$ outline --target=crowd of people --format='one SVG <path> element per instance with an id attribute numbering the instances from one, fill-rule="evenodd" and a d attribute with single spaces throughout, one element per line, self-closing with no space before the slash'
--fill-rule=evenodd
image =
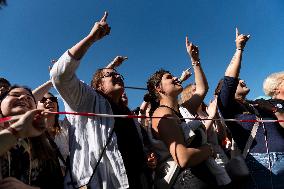
<path id="1" fill-rule="evenodd" d="M 218 188 L 279 189 L 284 187 L 284 72 L 273 73 L 264 80 L 263 87 L 264 91 L 271 99 L 248 100 L 246 97 L 250 90 L 243 80 L 239 78 L 244 50 L 250 36 L 241 34 L 236 30 L 235 53 L 215 91 L 213 100 L 207 106 L 204 102 L 209 86 L 201 65 L 198 47 L 190 42 L 186 36 L 185 46 L 191 61 L 195 81 L 184 88 L 181 86 L 191 74 L 187 69 L 180 78 L 163 69 L 158 70 L 150 76 L 147 85 L 148 92 L 145 96 L 140 107 L 135 112 L 129 109 L 127 96 L 124 85 L 124 77 L 116 70 L 128 57 L 117 56 L 111 63 L 95 72 L 89 85 L 77 78 L 76 71 L 82 59 L 92 45 L 110 34 L 111 29 L 107 22 L 107 11 L 101 19 L 95 23 L 89 34 L 69 49 L 55 62 L 50 71 L 51 80 L 32 91 L 27 86 L 11 85 L 6 78 L 0 78 L 0 105 L 1 109 L 0 136 L 0 189 L 64 188 L 68 189 L 79 188 L 97 188 L 114 189 L 118 188 L 145 189 L 155 188 L 160 189 L 195 189 Z M 56 97 L 49 91 L 51 87 L 55 88 L 63 100 L 65 112 L 86 112 L 110 116 L 92 116 L 68 114 L 63 120 L 59 120 L 59 105 Z M 126 118 L 114 115 L 133 115 Z"/>

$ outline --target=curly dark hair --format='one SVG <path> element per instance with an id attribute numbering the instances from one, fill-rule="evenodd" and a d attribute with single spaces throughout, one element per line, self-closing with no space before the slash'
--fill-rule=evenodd
<path id="1" fill-rule="evenodd" d="M 91 87 L 95 88 L 93 89 L 98 89 L 100 84 L 101 84 L 101 80 L 103 76 L 103 70 L 108 69 L 115 70 L 113 71 L 117 72 L 116 69 L 110 68 L 101 68 L 97 70 L 93 75 L 93 77 L 91 81 Z"/>
<path id="2" fill-rule="evenodd" d="M 160 83 L 162 79 L 163 75 L 168 73 L 171 74 L 170 72 L 163 69 L 161 69 L 157 71 L 148 79 L 147 84 L 148 93 L 151 100 L 150 99 L 151 108 L 149 112 L 149 115 L 152 116 L 153 112 L 156 110 L 159 105 L 159 100 L 160 96 L 159 95 L 156 91 L 156 88 Z"/>

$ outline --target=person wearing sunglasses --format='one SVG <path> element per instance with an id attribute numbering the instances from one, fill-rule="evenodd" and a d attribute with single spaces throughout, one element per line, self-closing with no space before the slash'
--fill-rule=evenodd
<path id="1" fill-rule="evenodd" d="M 31 90 L 28 88 L 20 86 L 12 86 L 9 90 L 0 96 L 1 114 L 4 118 L 12 116 L 22 115 L 19 121 L 12 124 L 6 123 L 4 124 L 4 128 L 1 128 L 1 146 L 0 163 L 1 167 L 0 172 L 0 188 L 10 189 L 15 188 L 31 189 L 36 188 L 63 188 L 63 177 L 56 154 L 48 141 L 44 132 L 47 122 L 43 119 L 47 116 L 42 115 L 43 110 L 36 110 L 36 102 Z"/>
<path id="2" fill-rule="evenodd" d="M 65 181 L 65 188 L 82 187 L 115 189 L 116 188 L 133 188 L 137 189 L 144 188 L 148 188 L 147 183 L 141 180 L 145 180 L 144 168 L 147 167 L 146 160 L 143 150 L 143 145 L 141 141 L 133 119 L 114 118 L 112 117 L 82 116 L 66 115 L 71 125 L 69 129 L 70 151 L 71 174 L 67 173 Z M 106 21 L 107 17 L 106 11 L 105 14 L 100 21 L 96 22 L 88 35 L 64 53 L 54 65 L 50 72 L 52 83 L 63 99 L 66 111 L 77 112 L 88 112 L 100 114 L 131 114 L 129 108 L 121 104 L 121 98 L 124 91 L 124 83 L 123 78 L 115 69 L 107 67 L 107 68 L 98 69 L 93 76 L 90 86 L 84 83 L 77 78 L 75 72 L 79 65 L 81 60 L 89 48 L 97 41 L 101 39 L 110 33 L 110 28 Z"/>
<path id="3" fill-rule="evenodd" d="M 65 175 L 66 167 L 66 161 L 67 157 L 69 154 L 69 143 L 68 132 L 68 128 L 70 124 L 67 120 L 66 118 L 62 120 L 59 120 L 59 115 L 57 114 L 48 114 L 47 117 L 47 131 L 46 135 L 50 138 L 48 138 L 56 150 L 56 152 L 59 158 L 61 168 L 63 175 Z M 58 100 L 53 94 L 49 92 L 44 95 L 40 101 L 38 101 L 37 106 L 38 109 L 43 109 L 44 111 L 51 112 L 57 112 L 59 111 L 59 107 Z"/>

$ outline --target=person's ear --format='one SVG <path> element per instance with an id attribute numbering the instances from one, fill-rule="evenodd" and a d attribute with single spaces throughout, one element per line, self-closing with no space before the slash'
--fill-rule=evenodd
<path id="1" fill-rule="evenodd" d="M 159 93 L 161 93 L 162 90 L 160 84 L 156 86 L 155 85 L 155 90 Z"/>
<path id="2" fill-rule="evenodd" d="M 162 87 L 160 83 L 159 85 L 155 87 L 155 88 L 158 93 L 165 94 L 165 92 L 164 92 Z"/>
<path id="3" fill-rule="evenodd" d="M 274 94 L 273 92 L 274 95 L 272 96 L 276 97 L 280 92 L 280 89 L 279 91 L 278 86 L 275 90 L 274 88 Z"/>

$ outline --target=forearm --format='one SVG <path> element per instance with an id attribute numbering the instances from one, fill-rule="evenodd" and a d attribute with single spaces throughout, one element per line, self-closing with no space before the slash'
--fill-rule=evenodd
<path id="1" fill-rule="evenodd" d="M 211 155 L 211 151 L 210 150 L 207 146 L 203 146 L 199 148 L 187 148 L 181 144 L 177 144 L 179 145 L 176 145 L 176 149 L 175 154 L 172 154 L 173 158 L 179 166 L 183 168 L 192 167 L 197 165 L 206 160 Z"/>
<path id="2" fill-rule="evenodd" d="M 236 51 L 229 65 L 226 70 L 225 75 L 226 76 L 237 78 L 239 77 L 240 69 L 241 69 L 242 53 L 244 51 L 237 49 L 236 50 Z"/>
<path id="3" fill-rule="evenodd" d="M 114 61 L 110 62 L 105 68 L 110 69 L 115 69 L 116 67 Z"/>
<path id="4" fill-rule="evenodd" d="M 92 45 L 96 40 L 95 39 L 93 36 L 88 35 L 70 49 L 69 50 L 70 53 L 74 59 L 79 60 L 84 56 L 87 51 Z"/>
<path id="5" fill-rule="evenodd" d="M 207 133 L 208 131 L 212 126 L 214 122 L 211 117 L 209 117 L 207 118 L 211 120 L 205 120 L 204 125 L 206 129 Z"/>
<path id="6" fill-rule="evenodd" d="M 35 98 L 36 102 L 41 100 L 46 93 L 48 93 L 49 89 L 50 90 L 52 86 L 52 82 L 53 81 L 49 80 L 32 91 L 33 94 Z"/>
<path id="7" fill-rule="evenodd" d="M 203 100 L 206 95 L 208 91 L 208 84 L 205 74 L 202 69 L 201 64 L 195 64 L 197 65 L 193 66 L 194 70 L 195 80 L 196 86 L 196 90 L 195 94 L 197 94 L 202 98 L 202 102 Z"/>

